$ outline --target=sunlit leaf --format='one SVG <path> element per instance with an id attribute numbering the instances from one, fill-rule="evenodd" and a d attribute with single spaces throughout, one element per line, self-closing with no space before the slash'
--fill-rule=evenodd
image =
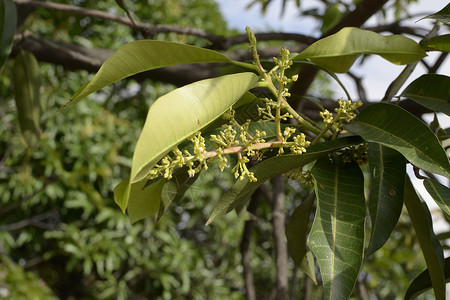
<path id="1" fill-rule="evenodd" d="M 316 284 L 317 284 L 317 280 L 315 272 L 316 270 L 315 262 L 314 257 L 311 251 L 307 251 L 303 260 L 302 261 L 301 266 L 300 266 L 302 271 Z"/>
<path id="2" fill-rule="evenodd" d="M 432 284 L 428 268 L 421 273 L 411 282 L 405 295 L 405 299 L 414 299 L 421 294 L 432 288 Z M 446 257 L 444 264 L 444 272 L 446 283 L 450 282 L 450 257 Z"/>
<path id="3" fill-rule="evenodd" d="M 358 57 L 363 54 L 376 54 L 395 64 L 408 64 L 417 61 L 426 56 L 425 52 L 419 44 L 412 40 L 406 37 L 398 35 L 384 36 L 374 32 L 352 27 L 347 27 L 332 35 L 322 39 L 314 43 L 299 54 L 293 60 L 308 60 L 332 72 L 341 73 L 347 72 Z"/>
<path id="4" fill-rule="evenodd" d="M 403 194 L 406 169 L 406 161 L 400 153 L 390 148 L 374 143 L 369 143 L 369 161 L 371 173 L 371 182 L 369 198 L 369 209 L 372 226 L 370 242 L 366 253 L 366 257 L 371 255 L 384 245 L 390 236 L 397 223 L 403 207 Z"/>
<path id="5" fill-rule="evenodd" d="M 417 167 L 427 171 L 445 176 L 450 178 L 450 164 L 446 154 L 435 134 L 419 119 L 402 108 L 391 104 L 379 103 L 365 107 L 352 123 L 344 126 L 345 129 L 353 133 L 358 134 L 363 137 L 366 141 L 375 142 L 394 149 L 401 153 L 407 160 Z"/>
<path id="6" fill-rule="evenodd" d="M 13 67 L 13 80 L 16 106 L 17 108 L 20 127 L 24 141 L 29 147 L 34 148 L 37 146 L 40 136 L 40 119 L 41 115 L 40 94 L 40 71 L 38 62 L 32 53 L 25 51 L 20 51 L 16 57 Z"/>
<path id="7" fill-rule="evenodd" d="M 306 252 L 307 239 L 308 227 L 311 211 L 314 201 L 315 197 L 314 193 L 302 201 L 302 203 L 295 209 L 290 218 L 285 230 L 286 235 L 287 239 L 287 244 L 290 255 L 295 263 L 298 267 L 302 266 L 302 262 Z"/>
<path id="8" fill-rule="evenodd" d="M 419 20 L 426 19 L 434 19 L 440 21 L 444 23 L 449 23 L 450 21 L 450 3 L 449 3 L 442 9 L 436 13 L 426 16 Z"/>
<path id="9" fill-rule="evenodd" d="M 0 0 L 0 71 L 10 54 L 12 47 L 14 35 L 16 27 L 17 19 L 17 11 L 13 0 Z"/>
<path id="10" fill-rule="evenodd" d="M 308 148 L 306 153 L 299 155 L 287 154 L 289 155 L 276 156 L 262 161 L 250 169 L 257 178 L 257 182 L 250 182 L 247 177 L 242 180 L 237 180 L 233 186 L 220 198 L 213 210 L 207 224 L 210 224 L 215 218 L 228 212 L 234 209 L 238 203 L 245 200 L 249 196 L 262 184 L 267 180 L 274 176 L 302 167 L 307 164 L 314 161 L 327 154 L 348 146 L 360 143 L 362 140 L 358 137 L 353 136 L 334 140 L 329 142 L 317 144 Z"/>
<path id="11" fill-rule="evenodd" d="M 444 75 L 434 74 L 424 74 L 407 86 L 400 96 L 407 97 L 423 106 L 435 111 L 438 111 L 450 115 L 450 77 Z"/>
<path id="12" fill-rule="evenodd" d="M 444 262 L 443 249 L 433 231 L 431 215 L 427 206 L 418 196 L 408 176 L 406 175 L 404 197 L 404 202 L 421 247 L 431 278 L 436 300 L 445 299 L 445 291 Z M 405 297 L 405 299 L 410 299 L 410 297 Z"/>
<path id="13" fill-rule="evenodd" d="M 424 49 L 426 51 L 433 51 L 450 52 L 450 34 L 446 34 L 446 35 L 437 36 L 427 39 L 421 41 L 420 44 Z"/>
<path id="14" fill-rule="evenodd" d="M 130 179 L 132 183 L 141 181 L 152 167 L 175 146 L 219 117 L 237 101 L 247 91 L 254 86 L 257 81 L 258 77 L 252 73 L 239 73 L 200 81 L 177 89 L 159 98 L 150 108 L 145 123 L 134 152 Z"/>
<path id="15" fill-rule="evenodd" d="M 449 217 L 450 217 L 450 189 L 447 187 L 433 180 L 429 179 L 425 179 L 424 181 L 424 185 L 426 189 L 444 213 Z"/>
<path id="16" fill-rule="evenodd" d="M 317 198 L 317 208 L 315 217 L 309 237 L 308 245 L 318 261 L 323 284 L 325 299 L 348 299 L 351 295 L 362 264 L 364 245 L 365 202 L 364 195 L 364 180 L 361 170 L 358 165 L 351 163 L 345 164 L 336 158 L 334 162 L 325 157 L 318 160 L 312 169 L 312 174 L 315 180 L 315 190 Z"/>
<path id="17" fill-rule="evenodd" d="M 106 60 L 91 81 L 84 85 L 76 92 L 65 106 L 67 106 L 92 93 L 114 82 L 141 72 L 174 65 L 196 63 L 223 62 L 232 62 L 227 57 L 218 52 L 189 45 L 165 41 L 149 40 L 140 40 L 131 42 L 121 47 L 110 57 Z"/>
<path id="18" fill-rule="evenodd" d="M 155 215 L 159 211 L 161 200 L 161 194 L 163 187 L 167 180 L 163 178 L 146 187 L 145 186 L 147 181 L 143 180 L 137 183 L 130 184 L 129 177 L 120 183 L 114 190 L 114 198 L 116 203 L 120 206 L 123 211 L 127 209 L 131 224 L 146 217 Z"/>

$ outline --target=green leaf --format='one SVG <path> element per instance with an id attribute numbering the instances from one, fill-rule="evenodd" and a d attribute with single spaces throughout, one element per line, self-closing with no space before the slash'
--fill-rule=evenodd
<path id="1" fill-rule="evenodd" d="M 421 105 L 432 110 L 442 112 L 450 116 L 450 77 L 444 75 L 434 74 L 425 74 L 415 80 L 405 88 L 401 95 L 403 97 L 407 97 Z"/>
<path id="2" fill-rule="evenodd" d="M 333 140 L 333 141 L 317 144 L 308 148 L 306 153 L 299 155 L 289 154 L 280 156 L 276 156 L 262 161 L 250 169 L 257 178 L 257 182 L 250 182 L 247 177 L 242 180 L 237 180 L 234 184 L 219 200 L 216 204 L 206 224 L 210 224 L 215 218 L 229 212 L 242 202 L 262 184 L 267 180 L 273 177 L 301 167 L 318 159 L 318 158 L 347 146 L 360 143 L 362 139 L 354 136 Z"/>
<path id="3" fill-rule="evenodd" d="M 106 60 L 91 81 L 81 87 L 72 97 L 65 107 L 94 92 L 114 82 L 141 72 L 174 65 L 196 63 L 223 62 L 232 62 L 229 58 L 218 52 L 189 45 L 165 41 L 147 40 L 142 40 L 129 43 L 121 47 L 110 57 Z"/>
<path id="4" fill-rule="evenodd" d="M 340 3 L 336 3 L 332 4 L 327 8 L 323 17 L 323 22 L 321 28 L 321 32 L 324 33 L 328 32 L 331 29 L 341 20 L 343 15 L 340 9 Z"/>
<path id="5" fill-rule="evenodd" d="M 127 15 L 127 16 L 130 20 L 135 27 L 136 25 L 132 17 L 128 7 L 127 2 L 126 0 L 115 0 L 115 1 L 122 10 L 124 10 Z"/>
<path id="6" fill-rule="evenodd" d="M 447 216 L 448 217 L 450 217 L 450 189 L 447 187 L 435 181 L 429 179 L 425 179 L 424 181 L 424 185 L 426 189 L 441 209 Z"/>
<path id="7" fill-rule="evenodd" d="M 437 36 L 427 39 L 421 41 L 420 44 L 424 49 L 426 51 L 433 51 L 450 52 L 450 34 L 446 34 L 446 35 Z"/>
<path id="8" fill-rule="evenodd" d="M 115 201 L 123 211 L 128 210 L 130 221 L 132 223 L 149 216 L 155 215 L 159 211 L 161 200 L 161 194 L 163 187 L 167 180 L 163 178 L 146 187 L 146 181 L 144 180 L 130 185 L 130 181 L 128 177 L 120 183 L 114 190 L 114 197 Z"/>
<path id="9" fill-rule="evenodd" d="M 364 228 L 365 216 L 364 181 L 363 175 L 358 165 L 354 163 L 343 164 L 337 156 L 334 162 L 326 157 L 318 160 L 312 169 L 312 174 L 315 180 L 315 190 L 317 198 L 317 206 L 316 215 L 310 232 L 308 245 L 318 261 L 323 283 L 325 299 L 348 299 L 351 295 L 362 264 L 364 245 Z"/>
<path id="10" fill-rule="evenodd" d="M 401 153 L 410 162 L 417 167 L 430 172 L 445 176 L 450 178 L 450 164 L 446 154 L 435 134 L 419 119 L 405 110 L 395 105 L 384 103 L 379 103 L 365 107 L 352 123 L 344 126 L 345 129 L 353 133 L 358 134 L 367 141 L 371 142 L 375 142 L 394 149 Z"/>
<path id="11" fill-rule="evenodd" d="M 432 284 L 428 268 L 421 273 L 413 280 L 408 288 L 407 293 L 406 291 L 405 299 L 414 299 L 421 294 L 428 290 L 432 288 Z M 444 274 L 446 282 L 450 282 L 450 257 L 446 257 L 444 263 Z"/>
<path id="12" fill-rule="evenodd" d="M 370 143 L 368 152 L 371 175 L 371 182 L 369 198 L 369 209 L 372 225 L 370 241 L 368 248 L 366 252 L 366 257 L 368 257 L 382 247 L 389 238 L 397 223 L 401 213 L 403 205 L 403 194 L 406 171 L 406 162 L 403 156 L 397 151 L 379 144 L 374 143 Z"/>
<path id="13" fill-rule="evenodd" d="M 13 0 L 0 0 L 0 72 L 3 66 L 10 54 L 12 47 L 17 20 L 17 12 L 16 7 Z"/>
<path id="14" fill-rule="evenodd" d="M 332 35 L 324 38 L 314 43 L 303 51 L 292 60 L 308 60 L 332 72 L 341 73 L 347 72 L 358 57 L 363 54 L 376 54 L 395 64 L 408 64 L 417 61 L 426 56 L 425 52 L 419 44 L 408 38 L 399 35 L 383 36 L 374 32 L 352 27 L 347 27 Z"/>
<path id="15" fill-rule="evenodd" d="M 450 21 L 450 3 L 444 7 L 444 8 L 437 12 L 437 13 L 426 16 L 419 20 L 419 21 L 425 19 L 434 19 L 440 21 L 444 23 L 449 23 Z"/>
<path id="16" fill-rule="evenodd" d="M 219 117 L 237 101 L 246 92 L 256 84 L 258 77 L 254 74 L 249 72 L 222 76 L 217 78 L 203 80 L 177 89 L 157 99 L 155 103 L 150 107 L 145 123 L 134 152 L 130 179 L 132 183 L 141 181 L 155 164 L 175 146 L 206 126 Z"/>
<path id="17" fill-rule="evenodd" d="M 301 269 L 306 275 L 310 277 L 313 282 L 317 285 L 317 280 L 315 272 L 316 268 L 315 267 L 315 262 L 314 257 L 311 251 L 307 251 L 303 260 L 302 259 Z"/>
<path id="18" fill-rule="evenodd" d="M 303 259 L 306 253 L 307 237 L 309 220 L 315 197 L 316 195 L 312 194 L 305 199 L 304 199 L 300 205 L 295 209 L 290 218 L 285 230 L 286 235 L 287 239 L 287 245 L 290 255 L 298 267 L 301 267 Z"/>
<path id="19" fill-rule="evenodd" d="M 16 57 L 13 67 L 13 80 L 15 96 L 15 100 L 18 113 L 18 117 L 22 135 L 26 144 L 31 148 L 34 148 L 38 146 L 40 135 L 40 119 L 41 115 L 40 94 L 40 71 L 38 62 L 32 53 L 24 51 L 20 51 Z"/>
<path id="20" fill-rule="evenodd" d="M 434 290 L 436 299 L 445 299 L 444 259 L 442 247 L 439 242 L 433 231 L 433 226 L 430 212 L 427 206 L 417 194 L 408 176 L 406 175 L 404 197 L 404 202 L 421 247 L 428 269 L 430 272 L 432 285 Z M 409 299 L 406 296 L 405 299 Z"/>

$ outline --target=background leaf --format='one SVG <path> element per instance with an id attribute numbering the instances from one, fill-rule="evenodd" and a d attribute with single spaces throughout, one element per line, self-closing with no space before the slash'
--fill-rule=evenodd
<path id="1" fill-rule="evenodd" d="M 309 246 L 318 261 L 323 283 L 325 299 L 348 299 L 351 295 L 361 267 L 364 248 L 364 227 L 365 217 L 364 178 L 358 165 L 354 163 L 344 164 L 337 159 L 333 161 L 327 158 L 322 158 L 317 161 L 311 171 L 315 181 L 315 190 L 317 198 L 317 207 L 316 214 L 309 237 Z"/>
<path id="2" fill-rule="evenodd" d="M 401 95 L 403 97 L 407 97 L 423 106 L 435 111 L 438 111 L 450 115 L 450 77 L 444 75 L 434 74 L 425 74 L 415 80 L 405 88 Z"/>
<path id="3" fill-rule="evenodd" d="M 450 3 L 449 3 L 442 9 L 436 13 L 426 16 L 419 20 L 426 19 L 434 19 L 440 21 L 444 23 L 449 23 L 450 21 Z"/>
<path id="4" fill-rule="evenodd" d="M 426 269 L 415 278 L 411 283 L 405 295 L 405 299 L 414 299 L 421 294 L 428 290 L 432 288 L 432 284 L 428 268 Z M 444 263 L 445 268 L 444 273 L 446 282 L 450 282 L 450 257 L 446 257 Z"/>
<path id="5" fill-rule="evenodd" d="M 256 190 L 256 188 L 272 177 L 302 167 L 307 164 L 314 161 L 323 156 L 347 146 L 360 143 L 362 140 L 357 136 L 338 139 L 328 142 L 317 144 L 308 148 L 306 153 L 300 155 L 286 154 L 288 155 L 277 156 L 264 160 L 250 169 L 257 178 L 257 182 L 250 182 L 247 177 L 242 180 L 237 180 L 233 186 L 221 197 L 214 208 L 212 213 L 206 224 L 210 224 L 215 218 L 232 210 Z"/>
<path id="6" fill-rule="evenodd" d="M 421 41 L 420 44 L 424 49 L 426 51 L 433 51 L 450 52 L 450 34 L 446 34 L 446 35 L 437 36 L 427 39 Z"/>
<path id="7" fill-rule="evenodd" d="M 141 72 L 173 65 L 196 63 L 221 62 L 232 62 L 227 57 L 218 52 L 189 45 L 165 41 L 147 40 L 141 40 L 128 43 L 121 47 L 110 57 L 106 60 L 92 80 L 83 86 L 76 92 L 65 106 L 67 106 L 92 93 L 114 82 Z"/>
<path id="8" fill-rule="evenodd" d="M 429 271 L 431 276 L 431 280 L 436 299 L 445 299 L 445 288 L 444 265 L 444 259 L 442 247 L 439 242 L 433 231 L 431 215 L 427 206 L 419 197 L 415 191 L 408 176 L 406 176 L 404 197 L 404 201 L 409 215 L 421 247 Z M 404 299 L 410 299 L 410 296 L 406 295 Z"/>
<path id="9" fill-rule="evenodd" d="M 142 180 L 154 165 L 175 146 L 219 117 L 238 100 L 247 91 L 254 86 L 258 79 L 255 74 L 247 72 L 229 75 L 200 81 L 177 89 L 161 97 L 150 107 L 147 118 L 135 149 L 130 177 L 132 183 Z"/>
<path id="10" fill-rule="evenodd" d="M 10 54 L 12 47 L 14 35 L 16 27 L 17 19 L 17 11 L 13 0 L 0 0 L 0 72 L 3 66 Z"/>
<path id="11" fill-rule="evenodd" d="M 424 181 L 424 185 L 426 189 L 441 209 L 447 216 L 448 217 L 450 217 L 450 189 L 447 187 L 433 180 L 429 179 L 425 179 Z"/>
<path id="12" fill-rule="evenodd" d="M 389 238 L 397 223 L 401 213 L 403 205 L 403 197 L 404 183 L 406 172 L 406 161 L 402 155 L 395 150 L 376 143 L 370 143 L 368 152 L 371 175 L 371 181 L 369 199 L 369 209 L 372 225 L 370 241 L 365 257 L 368 257 L 382 247 Z"/>
<path id="13" fill-rule="evenodd" d="M 419 44 L 408 38 L 399 35 L 383 36 L 374 32 L 352 27 L 347 27 L 332 35 L 322 39 L 314 43 L 303 51 L 292 60 L 308 60 L 332 72 L 341 73 L 347 72 L 358 57 L 363 54 L 376 54 L 395 64 L 408 64 L 416 61 L 426 56 L 426 54 Z"/>
<path id="14" fill-rule="evenodd" d="M 19 122 L 23 138 L 28 147 L 36 148 L 39 142 L 40 134 L 40 120 L 41 114 L 40 95 L 39 91 L 40 85 L 40 71 L 38 62 L 32 53 L 25 51 L 20 51 L 18 55 L 16 56 L 13 67 L 13 80 L 16 106 L 17 108 Z"/>
<path id="15" fill-rule="evenodd" d="M 405 110 L 395 105 L 383 103 L 379 103 L 365 107 L 352 123 L 344 126 L 345 129 L 361 136 L 367 141 L 371 142 L 375 142 L 394 149 L 401 153 L 410 162 L 414 165 L 427 171 L 445 176 L 450 178 L 450 164 L 446 154 L 435 134 L 420 120 Z"/>
<path id="16" fill-rule="evenodd" d="M 316 194 L 312 194 L 305 199 L 304 199 L 300 205 L 295 209 L 290 218 L 285 230 L 286 235 L 287 239 L 287 244 L 290 255 L 297 266 L 301 268 L 303 259 L 306 253 L 307 240 L 308 226 L 311 212 Z"/>

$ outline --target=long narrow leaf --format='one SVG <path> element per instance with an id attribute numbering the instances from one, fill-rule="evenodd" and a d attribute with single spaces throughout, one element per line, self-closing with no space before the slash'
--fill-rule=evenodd
<path id="1" fill-rule="evenodd" d="M 370 242 L 366 253 L 366 257 L 371 255 L 384 245 L 390 236 L 397 223 L 401 213 L 403 205 L 403 197 L 404 183 L 406 171 L 406 161 L 402 155 L 397 151 L 379 144 L 373 143 L 369 143 L 369 161 L 371 172 L 371 182 L 369 198 L 369 209 L 372 225 Z"/>
<path id="2" fill-rule="evenodd" d="M 252 182 L 245 178 L 242 180 L 237 180 L 233 186 L 220 198 L 213 210 L 206 224 L 210 224 L 215 218 L 224 214 L 232 210 L 256 190 L 256 188 L 272 177 L 302 167 L 307 164 L 314 161 L 327 154 L 348 146 L 360 143 L 362 140 L 357 136 L 338 139 L 328 142 L 314 145 L 308 148 L 306 153 L 299 155 L 290 154 L 286 155 L 273 157 L 265 160 L 250 169 L 257 178 L 257 182 Z"/>
<path id="3" fill-rule="evenodd" d="M 435 181 L 429 179 L 425 179 L 424 181 L 424 185 L 426 189 L 444 213 L 449 217 L 450 217 L 450 189 L 447 187 Z"/>
<path id="4" fill-rule="evenodd" d="M 318 261 L 323 283 L 325 299 L 348 299 L 351 295 L 362 264 L 364 244 L 365 201 L 364 196 L 364 179 L 359 166 L 353 163 L 344 164 L 339 160 L 332 161 L 326 157 L 317 161 L 312 170 L 312 174 L 315 180 L 315 190 L 317 198 L 317 210 L 309 238 L 308 245 Z"/>
<path id="5" fill-rule="evenodd" d="M 437 12 L 433 14 L 429 15 L 426 16 L 419 20 L 426 19 L 434 19 L 440 21 L 444 23 L 449 23 L 450 21 L 450 3 L 444 7 L 444 8 Z"/>
<path id="6" fill-rule="evenodd" d="M 450 34 L 446 34 L 446 35 L 437 36 L 421 41 L 420 44 L 424 49 L 426 51 L 433 51 L 450 52 Z"/>
<path id="7" fill-rule="evenodd" d="M 302 203 L 295 209 L 290 218 L 285 230 L 286 235 L 287 239 L 287 244 L 290 255 L 297 266 L 301 267 L 303 259 L 306 253 L 308 226 L 312 207 L 314 202 L 315 197 L 314 193 L 302 201 Z"/>
<path id="8" fill-rule="evenodd" d="M 10 54 L 12 47 L 14 35 L 16 27 L 17 19 L 17 11 L 13 0 L 0 0 L 0 72 L 3 66 Z"/>
<path id="9" fill-rule="evenodd" d="M 450 115 L 450 77 L 444 75 L 434 74 L 425 74 L 415 80 L 405 88 L 401 95 L 403 97 L 407 97 L 421 105 L 430 109 Z"/>
<path id="10" fill-rule="evenodd" d="M 431 215 L 427 206 L 418 196 L 408 176 L 406 176 L 405 184 L 404 201 L 406 207 L 421 247 L 431 278 L 432 285 L 434 290 L 436 300 L 445 300 L 445 287 L 444 264 L 444 260 L 443 249 L 433 231 Z"/>
<path id="11" fill-rule="evenodd" d="M 337 33 L 322 39 L 314 43 L 303 51 L 292 60 L 308 60 L 332 72 L 341 73 L 347 72 L 358 57 L 363 54 L 376 54 L 395 64 L 408 64 L 417 61 L 426 56 L 425 52 L 419 44 L 412 40 L 403 36 L 398 35 L 384 36 L 371 31 L 361 29 L 352 27 L 348 27 L 342 29 Z"/>
<path id="12" fill-rule="evenodd" d="M 432 284 L 429 271 L 430 270 L 426 269 L 415 278 L 410 284 L 405 295 L 405 300 L 410 299 L 414 299 L 421 294 L 432 288 Z M 450 257 L 445 258 L 444 267 L 445 267 L 444 271 L 445 279 L 446 283 L 450 282 Z"/>
<path id="13" fill-rule="evenodd" d="M 83 86 L 76 92 L 65 106 L 72 104 L 82 98 L 114 82 L 141 72 L 174 65 L 197 63 L 222 62 L 232 62 L 229 58 L 218 52 L 189 45 L 165 41 L 147 40 L 136 41 L 131 42 L 121 47 L 110 57 L 106 60 L 92 80 Z"/>
<path id="14" fill-rule="evenodd" d="M 131 183 L 141 181 L 155 164 L 174 147 L 193 134 L 206 126 L 220 116 L 237 101 L 246 92 L 257 83 L 257 76 L 252 73 L 239 73 L 200 81 L 177 89 L 159 98 L 150 108 L 142 131 L 136 146 L 133 158 L 131 173 Z"/>
<path id="15" fill-rule="evenodd" d="M 379 103 L 365 107 L 352 123 L 344 126 L 345 129 L 361 136 L 367 141 L 371 142 L 375 142 L 394 149 L 401 153 L 406 159 L 414 165 L 426 171 L 442 175 L 450 178 L 450 165 L 449 160 L 436 135 L 420 120 L 405 110 L 395 105 L 383 103 Z"/>

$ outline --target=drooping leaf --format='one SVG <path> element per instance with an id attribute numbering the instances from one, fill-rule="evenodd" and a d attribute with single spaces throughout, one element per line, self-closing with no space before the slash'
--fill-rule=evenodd
<path id="1" fill-rule="evenodd" d="M 363 54 L 376 54 L 395 64 L 408 64 L 417 61 L 426 56 L 425 52 L 419 44 L 412 40 L 403 36 L 398 35 L 384 36 L 374 32 L 352 27 L 347 27 L 332 35 L 324 38 L 314 43 L 303 51 L 292 60 L 308 60 L 332 72 L 341 73 L 347 72 L 358 57 Z"/>
<path id="2" fill-rule="evenodd" d="M 16 7 L 13 0 L 0 0 L 0 72 L 3 66 L 10 54 L 12 47 L 14 35 L 16 27 L 17 19 L 17 12 Z"/>
<path id="3" fill-rule="evenodd" d="M 446 35 L 437 36 L 427 39 L 421 41 L 420 44 L 424 49 L 426 51 L 433 51 L 450 52 L 450 34 L 446 34 Z"/>
<path id="4" fill-rule="evenodd" d="M 414 299 L 421 294 L 432 288 L 432 284 L 428 268 L 426 269 L 415 278 L 410 284 L 405 295 L 405 299 Z M 446 283 L 450 282 L 450 257 L 446 257 L 444 263 L 444 273 Z"/>
<path id="5" fill-rule="evenodd" d="M 299 155 L 287 154 L 289 155 L 276 156 L 262 161 L 250 169 L 258 180 L 255 182 L 250 182 L 247 177 L 242 180 L 237 180 L 234 184 L 219 200 L 213 210 L 206 224 L 210 224 L 215 218 L 229 212 L 235 208 L 237 204 L 241 203 L 262 184 L 267 180 L 274 176 L 282 174 L 295 169 L 300 168 L 309 163 L 314 161 L 323 156 L 347 146 L 360 143 L 362 140 L 358 137 L 353 136 L 338 139 L 328 142 L 317 144 L 308 148 L 306 153 Z"/>
<path id="6" fill-rule="evenodd" d="M 434 74 L 424 74 L 407 86 L 400 96 L 407 97 L 423 106 L 435 111 L 438 111 L 450 115 L 450 77 L 444 75 Z"/>
<path id="7" fill-rule="evenodd" d="M 427 206 L 417 194 L 408 176 L 406 175 L 404 197 L 404 202 L 421 247 L 431 278 L 436 300 L 445 299 L 445 290 L 444 261 L 443 249 L 434 233 L 432 223 L 431 215 Z M 410 299 L 410 297 L 405 297 L 405 299 Z"/>
<path id="8" fill-rule="evenodd" d="M 115 201 L 124 212 L 127 209 L 131 224 L 146 217 L 154 215 L 159 211 L 161 200 L 161 194 L 163 187 L 167 180 L 163 178 L 146 187 L 146 180 L 131 184 L 129 178 L 127 178 L 114 188 L 114 197 Z"/>
<path id="9" fill-rule="evenodd" d="M 434 19 L 440 21 L 444 23 L 449 23 L 450 21 L 450 3 L 449 3 L 442 9 L 436 13 L 426 16 L 419 20 L 426 19 Z"/>
<path id="10" fill-rule="evenodd" d="M 287 244 L 290 256 L 291 256 L 294 262 L 298 267 L 302 267 L 302 262 L 307 250 L 307 237 L 309 220 L 315 197 L 316 195 L 312 194 L 302 201 L 302 202 L 294 211 L 291 216 L 287 225 L 285 231 L 287 239 Z"/>
<path id="11" fill-rule="evenodd" d="M 73 96 L 65 106 L 72 104 L 82 98 L 114 82 L 141 72 L 174 65 L 196 63 L 223 62 L 232 62 L 229 58 L 218 52 L 189 45 L 165 41 L 147 40 L 140 40 L 131 42 L 121 47 L 110 57 L 106 60 L 91 81 L 82 86 Z"/>
<path id="12" fill-rule="evenodd" d="M 401 213 L 403 205 L 403 194 L 406 169 L 406 161 L 402 155 L 395 150 L 376 143 L 370 143 L 368 152 L 371 175 L 371 182 L 369 198 L 369 210 L 372 224 L 370 242 L 366 253 L 366 257 L 371 255 L 384 245 L 390 236 L 397 223 Z"/>
<path id="13" fill-rule="evenodd" d="M 364 178 L 358 165 L 354 163 L 345 164 L 337 158 L 333 161 L 325 157 L 318 160 L 311 171 L 315 181 L 315 190 L 317 198 L 317 208 L 315 217 L 309 237 L 308 244 L 311 250 L 317 259 L 322 277 L 325 299 L 348 299 L 351 295 L 357 279 L 362 264 L 364 245 L 365 202 L 364 195 Z"/>
<path id="14" fill-rule="evenodd" d="M 433 180 L 429 179 L 425 179 L 424 181 L 424 185 L 426 189 L 444 213 L 449 217 L 450 217 L 450 189 L 447 187 Z"/>
<path id="15" fill-rule="evenodd" d="M 143 179 L 154 165 L 175 146 L 219 117 L 237 101 L 247 91 L 254 86 L 258 79 L 254 73 L 238 73 L 200 81 L 177 89 L 159 98 L 150 108 L 145 123 L 134 152 L 131 173 L 131 183 L 137 182 Z"/>
<path id="16" fill-rule="evenodd" d="M 35 148 L 39 142 L 40 134 L 40 118 L 41 114 L 40 95 L 39 91 L 40 87 L 40 71 L 38 62 L 32 53 L 24 51 L 20 51 L 16 57 L 13 67 L 13 80 L 16 106 L 17 108 L 19 122 L 23 138 L 28 147 Z"/>
<path id="17" fill-rule="evenodd" d="M 417 167 L 427 171 L 445 176 L 450 178 L 450 164 L 446 154 L 435 134 L 420 120 L 402 108 L 391 104 L 383 103 L 379 103 L 365 107 L 352 123 L 344 126 L 345 129 L 353 133 L 358 134 L 363 137 L 366 141 L 375 142 L 394 149 L 401 153 L 407 160 Z"/>

